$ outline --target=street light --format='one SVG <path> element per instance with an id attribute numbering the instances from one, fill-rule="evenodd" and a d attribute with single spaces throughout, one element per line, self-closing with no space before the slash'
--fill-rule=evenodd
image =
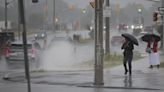
<path id="1" fill-rule="evenodd" d="M 142 9 L 138 9 L 138 12 L 141 13 L 142 11 Z"/>
<path id="2" fill-rule="evenodd" d="M 82 9 L 82 13 L 86 14 L 84 13 L 86 13 L 86 9 Z"/>
<path id="3" fill-rule="evenodd" d="M 56 24 L 59 20 L 56 16 L 55 18 L 55 22 Z"/>
<path id="4" fill-rule="evenodd" d="M 143 27 L 143 23 L 144 25 L 143 20 L 142 13 L 142 9 L 140 8 L 138 9 L 139 17 L 139 26 L 140 24 L 139 28 L 142 29 Z"/>

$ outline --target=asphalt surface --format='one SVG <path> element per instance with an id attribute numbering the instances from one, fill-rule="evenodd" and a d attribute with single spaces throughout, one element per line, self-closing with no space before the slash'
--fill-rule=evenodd
<path id="1" fill-rule="evenodd" d="M 118 66 L 114 68 L 110 69 L 105 69 L 104 74 L 104 86 L 97 86 L 93 85 L 94 81 L 94 71 L 90 70 L 91 71 L 66 71 L 36 72 L 32 72 L 31 74 L 31 78 L 32 88 L 33 92 L 55 92 L 53 91 L 60 92 L 76 92 L 74 91 L 81 92 L 85 92 L 83 91 L 90 92 L 139 92 L 163 92 L 164 88 L 164 77 L 163 68 L 157 69 L 158 68 L 150 69 L 147 67 L 149 66 L 146 58 L 140 60 L 133 62 L 133 72 L 132 76 L 124 75 L 124 73 L 123 66 Z M 10 74 L 10 79 L 6 81 L 2 80 L 8 85 L 9 83 L 9 86 L 11 85 L 10 89 L 6 89 L 8 88 L 8 86 L 4 86 L 3 82 L 0 87 L 0 90 L 2 90 L 6 92 L 21 92 L 26 92 L 26 84 L 25 86 L 26 81 L 23 72 L 15 73 L 14 72 Z M 16 91 L 13 90 L 11 91 L 11 87 L 16 90 Z M 12 85 L 14 84 L 16 84 L 17 85 Z"/>

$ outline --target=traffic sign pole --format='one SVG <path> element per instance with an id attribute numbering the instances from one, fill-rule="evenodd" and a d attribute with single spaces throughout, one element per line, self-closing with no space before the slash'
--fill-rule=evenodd
<path id="1" fill-rule="evenodd" d="M 26 29 L 25 15 L 24 12 L 24 0 L 19 0 L 18 5 L 19 5 L 19 9 L 20 21 L 21 27 L 23 30 L 22 36 L 23 40 L 24 55 L 25 69 L 25 73 L 27 81 L 28 92 L 31 92 L 31 86 L 30 79 L 29 64 L 28 55 L 27 48 L 27 44 Z"/>

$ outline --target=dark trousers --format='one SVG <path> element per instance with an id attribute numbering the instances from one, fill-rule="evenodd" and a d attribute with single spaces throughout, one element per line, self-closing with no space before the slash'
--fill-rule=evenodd
<path id="1" fill-rule="evenodd" d="M 127 64 L 128 62 L 129 71 L 130 75 L 132 73 L 131 68 L 132 70 L 132 63 L 131 65 L 133 57 L 133 53 L 132 52 L 130 53 L 124 53 L 123 66 L 124 64 L 125 72 L 127 72 L 128 71 L 126 63 Z"/>

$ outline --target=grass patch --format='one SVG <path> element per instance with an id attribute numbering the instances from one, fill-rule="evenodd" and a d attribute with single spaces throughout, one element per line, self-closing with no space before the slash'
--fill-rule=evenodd
<path id="1" fill-rule="evenodd" d="M 80 38 L 78 42 L 81 43 L 88 43 L 92 41 L 93 41 L 93 40 L 89 38 L 84 38 L 86 39 L 81 38 L 81 40 Z"/>
<path id="2" fill-rule="evenodd" d="M 122 64 L 123 56 L 121 55 L 117 55 L 116 53 L 114 54 L 110 54 L 112 55 L 106 54 L 104 57 L 104 67 L 106 68 L 110 68 L 114 67 L 118 65 L 121 65 Z"/>
<path id="3" fill-rule="evenodd" d="M 43 72 L 47 72 L 43 69 L 39 69 L 37 70 L 33 70 L 30 72 L 34 73 L 38 72 L 36 73 L 41 72 L 39 73 Z"/>
<path id="4" fill-rule="evenodd" d="M 123 55 L 120 55 L 115 53 L 111 55 L 108 54 L 104 56 L 104 67 L 106 68 L 110 68 L 114 67 L 118 65 L 121 65 L 123 61 Z M 137 52 L 134 52 L 133 55 L 133 61 L 139 60 L 140 59 L 144 57 L 141 57 L 141 54 Z"/>
<path id="5" fill-rule="evenodd" d="M 164 62 L 161 62 L 160 67 L 164 68 Z"/>
<path id="6" fill-rule="evenodd" d="M 111 68 L 122 64 L 123 60 L 123 55 L 114 53 L 114 54 L 109 55 L 109 54 L 104 55 L 104 68 Z M 94 65 L 95 61 L 93 60 L 89 60 L 84 62 L 78 65 L 82 66 L 80 67 L 94 67 Z M 140 53 L 136 52 L 134 52 L 133 59 L 133 61 L 139 60 L 140 59 L 144 57 L 141 57 Z"/>

